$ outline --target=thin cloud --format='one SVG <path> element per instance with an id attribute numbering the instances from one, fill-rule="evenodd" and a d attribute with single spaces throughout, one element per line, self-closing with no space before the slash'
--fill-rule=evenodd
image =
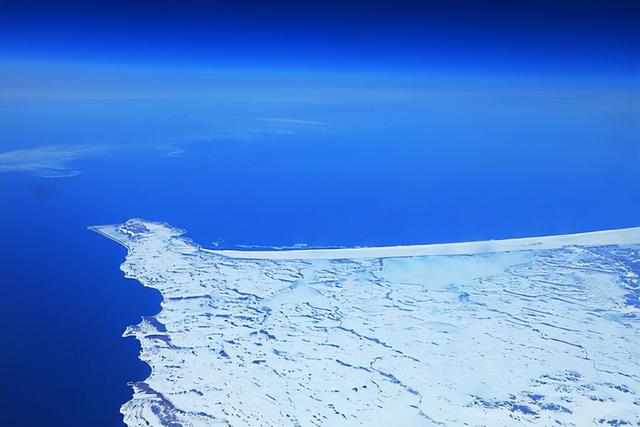
<path id="1" fill-rule="evenodd" d="M 303 135 L 307 133 L 326 132 L 330 126 L 328 123 L 319 121 L 276 117 L 265 117 L 261 118 L 241 118 L 221 126 L 210 135 L 203 135 L 185 138 L 179 141 L 159 143 L 153 147 L 158 150 L 163 157 L 178 157 L 185 153 L 191 145 L 223 141 L 229 142 L 257 140 L 264 137 L 286 137 L 294 135 Z"/>
<path id="2" fill-rule="evenodd" d="M 55 178 L 70 177 L 79 175 L 82 172 L 71 165 L 76 160 L 88 156 L 100 154 L 110 150 L 112 147 L 105 145 L 50 145 L 27 149 L 17 150 L 0 153 L 0 173 L 14 172 L 25 173 L 36 176 L 47 178 Z"/>
<path id="3" fill-rule="evenodd" d="M 265 122 L 277 123 L 296 124 L 308 125 L 321 126 L 329 126 L 329 124 L 325 122 L 309 120 L 298 119 L 286 118 L 258 118 L 257 120 Z"/>

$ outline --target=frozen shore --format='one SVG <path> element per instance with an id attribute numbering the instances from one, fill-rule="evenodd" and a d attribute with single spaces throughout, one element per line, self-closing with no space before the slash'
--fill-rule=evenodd
<path id="1" fill-rule="evenodd" d="M 640 423 L 640 290 L 640 228 L 569 235 L 482 242 L 376 248 L 269 251 L 207 251 L 183 236 L 184 231 L 159 223 L 135 219 L 119 225 L 96 226 L 91 229 L 125 246 L 129 251 L 121 268 L 125 275 L 162 292 L 162 312 L 126 329 L 125 334 L 141 341 L 141 359 L 151 366 L 151 377 L 133 384 L 133 398 L 120 409 L 128 426 L 395 426 L 634 425 Z"/>
<path id="2" fill-rule="evenodd" d="M 471 242 L 399 246 L 328 249 L 313 249 L 262 251 L 216 250 L 205 249 L 209 252 L 233 258 L 248 259 L 356 259 L 440 255 L 464 255 L 537 249 L 554 249 L 572 245 L 594 246 L 632 244 L 640 244 L 640 227 L 570 234 L 536 237 L 531 237 Z"/>

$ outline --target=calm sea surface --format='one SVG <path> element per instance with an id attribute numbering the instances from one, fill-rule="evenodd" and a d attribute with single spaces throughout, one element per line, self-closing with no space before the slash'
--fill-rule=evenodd
<path id="1" fill-rule="evenodd" d="M 485 94 L 478 96 L 385 97 L 307 100 L 247 99 L 26 101 L 2 102 L 0 152 L 46 145 L 110 145 L 106 152 L 72 161 L 80 176 L 51 178 L 20 173 L 0 173 L 0 268 L 0 332 L 4 350 L 0 352 L 1 401 L 0 425 L 114 426 L 122 423 L 118 407 L 131 396 L 127 381 L 144 379 L 150 369 L 136 358 L 139 348 L 134 340 L 121 338 L 124 327 L 160 310 L 160 294 L 124 278 L 118 269 L 126 250 L 85 228 L 89 225 L 121 222 L 133 217 L 164 221 L 188 231 L 188 236 L 204 246 L 232 247 L 240 245 L 286 246 L 302 243 L 312 246 L 365 246 L 449 242 L 568 233 L 640 225 L 640 154 L 637 104 L 618 94 L 513 96 Z"/>

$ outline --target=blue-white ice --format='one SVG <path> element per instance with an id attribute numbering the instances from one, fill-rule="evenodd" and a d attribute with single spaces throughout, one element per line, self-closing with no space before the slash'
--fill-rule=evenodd
<path id="1" fill-rule="evenodd" d="M 437 247 L 441 253 L 470 253 L 466 255 L 429 255 L 433 249 L 354 250 L 300 251 L 303 255 L 261 252 L 257 255 L 206 251 L 181 236 L 181 231 L 160 223 L 132 220 L 122 225 L 93 227 L 97 231 L 125 245 L 130 250 L 122 267 L 126 275 L 160 291 L 164 299 L 161 313 L 127 329 L 124 335 L 136 337 L 142 344 L 141 358 L 153 368 L 150 378 L 134 385 L 134 397 L 121 408 L 128 426 L 536 426 L 640 425 L 640 229 L 631 229 L 610 233 L 519 241 Z"/>

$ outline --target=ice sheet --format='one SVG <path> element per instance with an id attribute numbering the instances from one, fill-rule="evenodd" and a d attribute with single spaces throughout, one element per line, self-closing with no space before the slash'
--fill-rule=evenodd
<path id="1" fill-rule="evenodd" d="M 91 228 L 129 248 L 122 269 L 126 275 L 163 293 L 162 312 L 126 329 L 125 336 L 135 336 L 142 344 L 141 358 L 153 368 L 149 379 L 133 384 L 134 396 L 121 409 L 129 426 L 360 426 L 527 426 L 640 425 L 640 319 L 638 274 L 640 267 L 640 229 L 502 241 L 387 248 L 249 252 L 205 250 L 182 236 L 183 232 L 165 224 L 133 219 L 121 225 L 100 226 Z"/>

